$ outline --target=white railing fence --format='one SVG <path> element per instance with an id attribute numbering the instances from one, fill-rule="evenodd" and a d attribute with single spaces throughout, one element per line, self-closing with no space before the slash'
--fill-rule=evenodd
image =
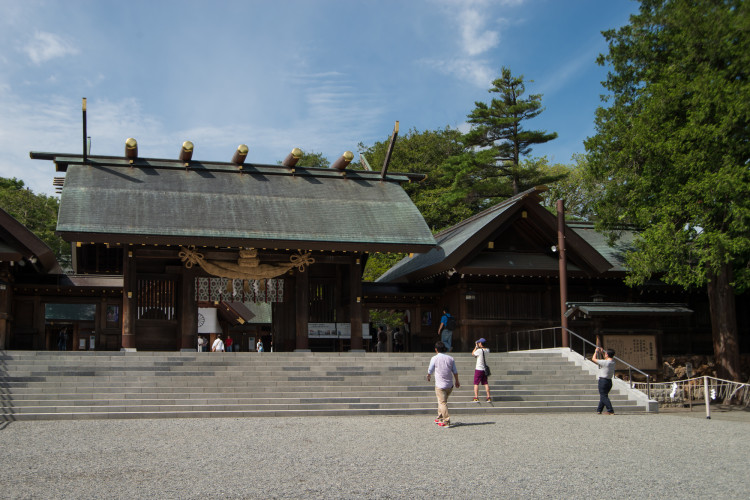
<path id="1" fill-rule="evenodd" d="M 707 418 L 710 418 L 711 404 L 722 405 L 747 409 L 750 405 L 750 384 L 735 382 L 708 376 L 704 376 L 683 380 L 650 384 L 638 382 L 633 382 L 632 387 L 645 393 L 649 390 L 651 398 L 659 402 L 660 406 L 669 406 L 690 407 L 704 405 Z"/>

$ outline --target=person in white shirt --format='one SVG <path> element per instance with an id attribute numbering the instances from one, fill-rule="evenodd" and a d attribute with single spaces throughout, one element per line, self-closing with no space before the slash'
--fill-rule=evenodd
<path id="1" fill-rule="evenodd" d="M 222 340 L 220 335 L 217 335 L 216 339 L 212 345 L 211 351 L 214 352 L 224 352 L 225 350 L 224 343 Z"/>
<path id="2" fill-rule="evenodd" d="M 592 360 L 599 366 L 598 381 L 598 388 L 600 396 L 600 401 L 596 412 L 600 415 L 606 406 L 606 415 L 613 415 L 614 411 L 610 400 L 608 396 L 613 384 L 613 379 L 615 371 L 615 351 L 611 349 L 604 350 L 600 347 L 597 347 Z M 600 359 L 601 355 L 605 359 Z"/>
<path id="3" fill-rule="evenodd" d="M 264 352 L 264 345 L 262 341 L 263 340 L 259 340 L 256 345 L 256 351 L 260 353 Z"/>
<path id="4" fill-rule="evenodd" d="M 486 401 L 491 403 L 490 387 L 489 389 L 488 379 L 485 371 L 486 363 L 486 356 L 489 352 L 489 349 L 483 346 L 487 339 L 481 338 L 476 341 L 474 350 L 472 351 L 472 355 L 477 358 L 476 363 L 474 377 L 474 395 L 473 402 L 479 403 L 478 394 L 479 385 L 484 385 L 486 392 Z"/>

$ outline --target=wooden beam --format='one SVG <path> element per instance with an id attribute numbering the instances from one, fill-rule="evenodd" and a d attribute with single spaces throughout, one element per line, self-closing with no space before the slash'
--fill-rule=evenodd
<path id="1" fill-rule="evenodd" d="M 381 179 L 385 179 L 387 174 L 388 167 L 390 162 L 393 149 L 398 135 L 399 129 L 399 123 L 397 120 L 395 123 L 394 130 L 392 134 L 386 155 L 381 173 Z"/>

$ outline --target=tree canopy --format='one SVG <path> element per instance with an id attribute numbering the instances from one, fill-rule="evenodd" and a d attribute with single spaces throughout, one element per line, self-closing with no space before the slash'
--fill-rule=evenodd
<path id="1" fill-rule="evenodd" d="M 714 349 L 723 377 L 739 377 L 738 345 L 734 294 L 750 287 L 750 128 L 750 3 L 740 0 L 642 0 L 639 13 L 631 16 L 629 25 L 603 33 L 609 45 L 609 54 L 599 56 L 598 63 L 612 66 L 604 85 L 609 92 L 608 106 L 598 108 L 595 120 L 596 134 L 585 142 L 589 156 L 585 174 L 604 187 L 596 207 L 600 228 L 614 232 L 624 222 L 643 228 L 627 261 L 632 271 L 628 282 L 637 285 L 656 273 L 667 282 L 689 287 L 707 286 L 711 310 Z"/>
<path id="2" fill-rule="evenodd" d="M 542 164 L 554 175 L 565 174 L 564 178 L 549 184 L 548 191 L 542 194 L 544 207 L 556 214 L 556 202 L 560 199 L 564 200 L 566 216 L 568 218 L 584 220 L 596 220 L 596 215 L 594 206 L 601 190 L 601 186 L 585 175 L 587 158 L 582 154 L 575 154 L 572 159 L 574 164 L 570 165 L 557 164 L 549 165 L 545 156 L 535 160 Z"/>
<path id="3" fill-rule="evenodd" d="M 9 179 L 0 177 L 0 207 L 21 223 L 52 249 L 59 263 L 64 267 L 70 263 L 70 245 L 55 234 L 59 204 L 59 200 L 55 197 L 34 193 L 26 187 L 23 181 L 15 178 Z"/>
<path id="4" fill-rule="evenodd" d="M 396 141 L 389 166 L 389 171 L 423 173 L 428 177 L 422 182 L 403 186 L 433 231 L 437 231 L 459 222 L 474 213 L 465 193 L 455 189 L 459 182 L 449 164 L 466 151 L 461 141 L 462 135 L 457 129 L 447 128 L 421 132 L 414 130 L 410 130 Z M 373 169 L 379 170 L 383 165 L 390 140 L 390 137 L 371 146 L 359 145 L 360 152 L 365 156 Z"/>

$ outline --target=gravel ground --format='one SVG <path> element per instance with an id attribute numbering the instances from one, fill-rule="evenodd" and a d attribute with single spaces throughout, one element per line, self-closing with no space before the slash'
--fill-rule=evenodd
<path id="1" fill-rule="evenodd" d="M 426 416 L 388 417 L 327 417 L 220 419 L 180 419 L 14 422 L 0 425 L 1 498 L 391 498 L 695 498 L 750 499 L 747 468 L 750 420 L 702 419 L 673 414 L 600 416 L 592 414 L 461 416 L 452 428 L 439 428 Z"/>

